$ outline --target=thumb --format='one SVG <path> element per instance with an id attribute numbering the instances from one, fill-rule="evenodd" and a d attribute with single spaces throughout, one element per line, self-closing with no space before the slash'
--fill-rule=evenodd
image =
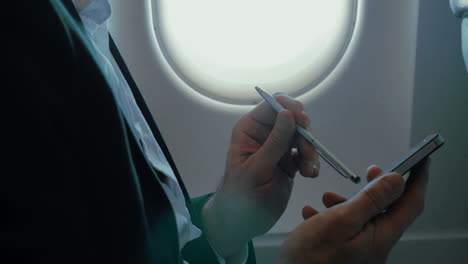
<path id="1" fill-rule="evenodd" d="M 267 166 L 275 166 L 283 156 L 290 148 L 290 144 L 295 133 L 295 122 L 291 112 L 287 110 L 282 110 L 278 112 L 274 126 L 268 137 L 262 146 L 256 154 L 258 161 Z"/>
<path id="2" fill-rule="evenodd" d="M 352 232 L 356 232 L 359 230 L 368 222 L 373 218 L 384 211 L 388 207 L 402 195 L 405 185 L 403 178 L 399 174 L 391 173 L 378 178 L 367 185 L 355 196 L 347 203 L 344 206 L 345 215 L 354 216 L 350 217 L 355 221 L 352 225 L 356 228 Z"/>

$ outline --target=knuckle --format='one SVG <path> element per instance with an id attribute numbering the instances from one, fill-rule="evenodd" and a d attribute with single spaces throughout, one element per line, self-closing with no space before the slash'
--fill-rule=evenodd
<path id="1" fill-rule="evenodd" d="M 395 196 L 399 196 L 403 193 L 405 184 L 403 179 L 400 175 L 394 174 L 389 174 L 387 175 L 386 175 L 382 178 L 383 186 L 382 188 L 384 188 L 385 194 L 388 194 L 392 196 L 392 198 Z"/>
<path id="2" fill-rule="evenodd" d="M 270 136 L 271 138 L 271 143 L 279 147 L 283 147 L 284 144 L 282 139 L 280 133 L 279 133 L 275 131 L 273 131 Z"/>
<path id="3" fill-rule="evenodd" d="M 245 124 L 248 123 L 248 116 L 246 115 L 242 117 L 233 125 L 231 132 L 231 137 L 233 137 L 238 133 L 243 130 L 244 127 L 245 129 Z"/>
<path id="4" fill-rule="evenodd" d="M 240 121 L 239 121 L 233 126 L 232 130 L 233 132 L 241 129 L 239 128 L 240 126 Z"/>
<path id="5" fill-rule="evenodd" d="M 288 108 L 301 111 L 305 108 L 304 107 L 303 103 L 293 98 L 287 94 L 283 92 L 277 92 L 273 94 L 273 97 L 279 101 L 280 101 L 281 104 L 281 101 L 288 105 L 289 106 Z"/>
<path id="6" fill-rule="evenodd" d="M 295 130 L 294 121 L 294 117 L 293 117 L 291 112 L 287 110 L 283 111 L 279 112 L 281 113 L 278 113 L 282 115 L 283 121 L 280 122 L 275 124 L 276 128 L 278 129 L 280 133 L 287 133 L 287 134 L 291 133 Z M 288 120 L 286 121 L 283 120 Z"/>
<path id="7" fill-rule="evenodd" d="M 293 100 L 293 103 L 292 104 L 294 108 L 300 112 L 304 109 L 304 107 L 303 103 L 297 100 Z"/>
<path id="8" fill-rule="evenodd" d="M 343 210 L 336 210 L 332 216 L 330 220 L 331 224 L 331 226 L 343 226 L 347 225 L 350 221 L 351 219 L 348 214 L 348 217 Z"/>
<path id="9" fill-rule="evenodd" d="M 310 118 L 306 115 L 304 115 L 304 121 L 307 127 L 308 126 L 310 125 Z"/>
<path id="10" fill-rule="evenodd" d="M 336 227 L 340 227 L 338 220 L 335 216 L 334 214 L 317 214 L 314 220 L 314 224 L 321 227 L 324 232 L 330 235 L 323 237 L 325 243 L 333 241 L 338 228 Z"/>
<path id="11" fill-rule="evenodd" d="M 330 228 L 329 232 L 337 233 L 335 232 L 343 233 L 347 233 L 351 230 L 353 230 L 358 226 L 361 224 L 359 218 L 360 217 L 353 214 L 348 214 L 343 210 L 336 210 L 332 216 L 329 220 Z"/>
<path id="12" fill-rule="evenodd" d="M 236 123 L 233 127 L 231 131 L 231 139 L 237 138 L 236 137 L 237 135 L 240 130 L 239 125 L 240 127 L 239 123 Z"/>
<path id="13" fill-rule="evenodd" d="M 331 212 L 330 210 L 329 214 L 325 215 L 328 216 L 324 219 L 322 220 L 327 224 L 325 225 L 326 229 L 332 229 L 335 226 L 340 226 L 340 225 L 342 221 L 342 217 L 339 211 L 337 211 Z M 326 230 L 328 231 L 330 230 Z"/>
<path id="14" fill-rule="evenodd" d="M 370 205 L 371 205 L 376 212 L 381 211 L 385 209 L 384 206 L 383 200 L 380 194 L 372 188 L 369 188 L 364 190 L 364 198 L 365 196 L 368 200 Z"/>

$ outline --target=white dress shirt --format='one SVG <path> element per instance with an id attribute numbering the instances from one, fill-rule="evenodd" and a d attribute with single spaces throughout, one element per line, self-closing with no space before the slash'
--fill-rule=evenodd
<path id="1" fill-rule="evenodd" d="M 109 44 L 109 34 L 107 26 L 107 21 L 111 15 L 111 7 L 107 0 L 94 0 L 79 12 L 81 19 L 94 47 L 100 61 L 104 69 L 104 73 L 111 84 L 111 88 L 124 115 L 130 127 L 141 143 L 144 150 L 144 154 L 153 167 L 163 174 L 161 177 L 167 177 L 167 180 L 161 180 L 157 177 L 169 200 L 175 214 L 179 240 L 179 250 L 181 250 L 187 242 L 197 238 L 201 235 L 201 231 L 193 225 L 186 205 L 184 196 L 172 169 L 169 164 L 136 102 L 132 92 L 127 82 L 110 51 Z M 213 250 L 219 261 L 224 264 L 225 260 L 221 257 Z M 240 263 L 246 263 L 247 254 L 244 251 L 243 259 Z"/>

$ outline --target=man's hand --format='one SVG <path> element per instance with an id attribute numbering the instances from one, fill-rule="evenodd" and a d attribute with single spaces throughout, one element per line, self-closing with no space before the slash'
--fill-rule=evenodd
<path id="1" fill-rule="evenodd" d="M 303 105 L 299 102 L 284 94 L 276 94 L 275 97 L 286 110 L 277 113 L 264 101 L 250 112 L 241 118 L 233 130 L 230 147 L 228 154 L 224 178 L 215 195 L 206 205 L 203 211 L 203 216 L 208 238 L 221 256 L 226 257 L 230 256 L 245 246 L 247 242 L 255 236 L 265 233 L 276 223 L 286 208 L 292 189 L 294 176 L 298 170 L 304 177 L 314 177 L 318 176 L 319 164 L 318 157 L 311 145 L 296 133 L 296 123 L 305 128 L 309 127 L 309 119 L 303 111 Z"/>
<path id="2" fill-rule="evenodd" d="M 283 246 L 279 263 L 333 263 L 360 264 L 364 263 L 375 264 L 385 263 L 389 252 L 407 228 L 423 210 L 425 193 L 428 180 L 428 169 L 429 163 L 426 159 L 411 171 L 411 175 L 406 185 L 400 175 L 393 173 L 377 177 L 382 173 L 380 168 L 374 166 L 369 169 L 367 175 L 368 183 L 365 188 L 348 201 L 344 198 L 335 193 L 324 193 L 323 202 L 328 209 L 320 213 L 311 207 L 305 207 L 302 213 L 305 221 L 296 228 L 288 237 Z"/>

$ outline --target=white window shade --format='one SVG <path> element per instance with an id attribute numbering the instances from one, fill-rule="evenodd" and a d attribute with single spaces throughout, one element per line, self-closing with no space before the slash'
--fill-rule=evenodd
<path id="1" fill-rule="evenodd" d="M 166 59 L 180 79 L 201 94 L 219 101 L 235 104 L 252 104 L 259 99 L 253 87 L 257 85 L 270 92 L 283 91 L 295 96 L 310 90 L 323 80 L 331 72 L 345 52 L 354 29 L 357 7 L 357 0 L 340 1 L 336 0 L 218 0 L 153 0 L 153 17 L 157 39 Z"/>

